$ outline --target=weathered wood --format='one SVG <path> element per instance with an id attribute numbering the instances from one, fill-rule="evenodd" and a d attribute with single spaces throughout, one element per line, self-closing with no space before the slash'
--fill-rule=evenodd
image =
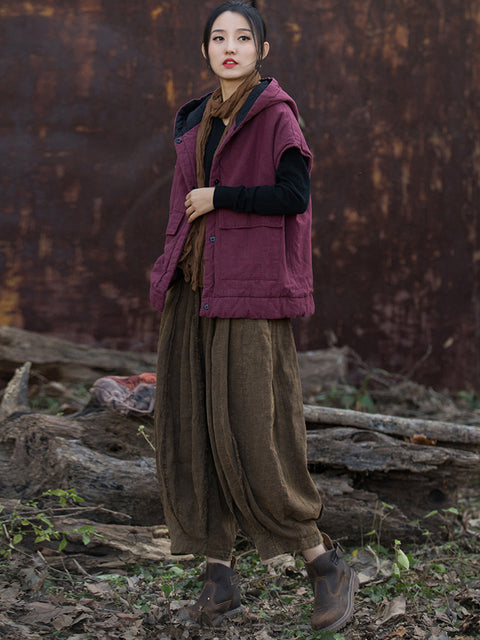
<path id="1" fill-rule="evenodd" d="M 101 504 L 109 510 L 129 514 L 133 525 L 154 525 L 164 521 L 158 490 L 153 452 L 146 440 L 137 434 L 141 420 L 121 416 L 107 410 L 77 417 L 50 416 L 37 414 L 16 415 L 0 424 L 0 495 L 10 498 L 31 498 L 50 488 L 73 488 L 92 506 Z M 308 433 L 308 458 L 313 471 L 322 474 L 319 483 L 326 507 L 323 521 L 332 535 L 351 541 L 370 530 L 373 517 L 381 501 L 396 507 L 395 515 L 389 514 L 391 526 L 386 535 L 415 539 L 421 535 L 420 529 L 410 525 L 411 520 L 423 517 L 432 508 L 446 508 L 455 505 L 458 486 L 468 478 L 479 477 L 480 457 L 474 453 L 437 447 L 426 447 L 399 441 L 383 434 L 353 429 L 332 428 Z M 441 531 L 437 526 L 431 532 L 438 535 Z M 339 482 L 338 475 L 347 479 Z"/>
<path id="2" fill-rule="evenodd" d="M 153 526 L 106 524 L 88 516 L 88 508 L 80 508 L 75 516 L 68 516 L 68 510 L 57 509 L 53 510 L 49 509 L 43 510 L 51 520 L 54 530 L 63 532 L 68 542 L 60 561 L 66 560 L 73 555 L 82 554 L 82 566 L 89 567 L 91 563 L 95 566 L 120 566 L 127 563 L 181 559 L 191 559 L 193 556 L 172 556 L 167 527 L 161 525 Z M 16 510 L 27 517 L 34 516 L 36 508 L 23 505 L 16 500 L 0 499 L 3 508 L 2 519 L 6 518 Z M 55 555 L 54 550 L 58 548 L 58 541 L 34 543 L 33 536 L 28 536 L 28 529 L 22 545 L 44 552 L 48 551 L 49 562 L 54 565 Z M 90 535 L 90 542 L 86 546 L 82 540 L 81 527 L 93 527 L 95 533 Z M 91 556 L 90 562 L 87 556 Z"/>
<path id="3" fill-rule="evenodd" d="M 480 455 L 473 452 L 448 448 L 419 445 L 404 442 L 383 434 L 351 428 L 333 428 L 307 432 L 307 441 L 308 459 L 310 463 L 324 465 L 329 468 L 344 468 L 353 473 L 365 473 L 380 472 L 433 473 L 438 471 L 443 477 L 447 472 L 480 474 Z"/>
<path id="4" fill-rule="evenodd" d="M 73 489 L 90 505 L 103 504 L 107 509 L 128 513 L 134 523 L 152 525 L 163 521 L 163 514 L 158 491 L 155 464 L 150 445 L 137 433 L 141 420 L 129 419 L 105 410 L 75 419 L 66 417 L 37 414 L 20 415 L 0 425 L 0 495 L 7 497 L 33 498 L 50 488 Z"/>
<path id="5" fill-rule="evenodd" d="M 406 518 L 406 522 L 425 517 L 429 511 L 436 509 L 446 509 L 457 504 L 458 488 L 480 477 L 480 455 L 473 452 L 448 448 L 419 445 L 400 441 L 387 435 L 350 428 L 331 428 L 307 433 L 308 461 L 318 471 L 335 472 L 345 474 L 354 479 L 353 487 L 372 493 L 381 501 L 397 507 Z"/>
<path id="6" fill-rule="evenodd" d="M 306 351 L 298 353 L 298 361 L 302 385 L 303 396 L 306 401 L 315 401 L 316 396 L 321 392 L 334 387 L 339 384 L 345 384 L 348 372 L 348 360 L 349 348 L 331 348 L 327 349 Z"/>
<path id="7" fill-rule="evenodd" d="M 418 540 L 422 534 L 421 521 L 429 511 L 446 509 L 456 504 L 458 488 L 480 476 L 480 454 L 459 448 L 458 441 L 465 447 L 473 447 L 475 428 L 430 421 L 414 421 L 388 416 L 378 416 L 305 405 L 307 421 L 324 420 L 324 428 L 307 432 L 307 451 L 309 464 L 325 506 L 320 525 L 335 537 L 353 544 L 381 523 L 383 540 L 388 541 L 400 536 L 405 540 Z M 151 526 L 163 522 L 163 513 L 158 490 L 155 463 L 151 446 L 138 432 L 141 424 L 151 438 L 151 417 L 126 417 L 112 411 L 99 409 L 68 417 L 30 413 L 26 396 L 29 364 L 19 369 L 7 387 L 0 410 L 0 495 L 4 498 L 35 498 L 48 489 L 74 489 L 93 508 L 103 505 L 104 509 L 97 512 L 97 519 L 123 524 L 125 517 L 132 519 L 129 526 Z M 440 434 L 443 440 L 453 433 L 451 446 L 424 446 L 410 442 L 406 435 L 417 434 L 419 430 L 430 437 Z M 444 521 L 428 522 L 432 536 L 445 535 Z M 360 427 L 331 427 L 334 421 L 357 423 Z M 388 435 L 382 430 L 390 430 L 395 437 Z"/>
<path id="8" fill-rule="evenodd" d="M 343 542 L 356 545 L 371 541 L 381 540 L 383 544 L 392 542 L 396 539 L 415 541 L 423 540 L 425 528 L 420 519 L 427 514 L 422 511 L 418 522 L 414 522 L 408 509 L 402 510 L 392 499 L 391 491 L 382 491 L 373 485 L 367 487 L 347 473 L 337 475 L 332 471 L 327 470 L 321 473 L 312 473 L 312 478 L 322 499 L 323 509 L 319 524 L 323 531 L 334 532 L 337 539 Z M 439 534 L 439 523 L 437 519 L 433 528 L 435 536 Z M 384 494 L 388 495 L 390 502 L 382 498 Z"/>
<path id="9" fill-rule="evenodd" d="M 29 412 L 30 408 L 28 400 L 28 385 L 31 366 L 31 362 L 27 362 L 22 366 L 17 369 L 14 376 L 8 385 L 3 395 L 0 407 L 0 422 L 4 419 L 16 412 Z"/>
<path id="10" fill-rule="evenodd" d="M 32 370 L 51 380 L 61 381 L 92 382 L 97 378 L 108 374 L 123 375 L 133 375 L 144 372 L 156 370 L 156 356 L 152 353 L 137 353 L 95 348 L 46 335 L 22 330 L 17 328 L 2 326 L 0 330 L 0 377 L 10 378 L 16 368 L 28 361 L 32 362 Z"/>
<path id="11" fill-rule="evenodd" d="M 419 435 L 423 436 L 438 443 L 460 444 L 465 445 L 480 446 L 480 427 L 416 418 L 406 418 L 377 414 L 372 414 L 348 410 L 304 404 L 304 414 L 306 422 L 312 424 L 322 424 L 326 426 L 339 425 L 347 427 L 353 427 L 396 436 L 404 437 L 409 439 Z"/>

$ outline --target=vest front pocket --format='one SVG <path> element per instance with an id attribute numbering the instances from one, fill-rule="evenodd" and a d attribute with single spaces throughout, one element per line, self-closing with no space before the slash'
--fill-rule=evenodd
<path id="1" fill-rule="evenodd" d="M 250 283 L 247 288 L 251 289 L 252 280 L 257 282 L 259 288 L 251 291 L 250 295 L 264 296 L 271 292 L 273 282 L 281 282 L 285 271 L 285 248 L 283 224 L 278 225 L 260 225 L 252 227 L 223 227 L 218 230 L 215 246 L 215 279 L 217 286 L 219 281 L 231 282 L 237 281 L 235 288 L 240 287 L 243 291 L 245 287 L 241 285 L 246 281 Z M 266 291 L 261 282 L 268 283 Z"/>

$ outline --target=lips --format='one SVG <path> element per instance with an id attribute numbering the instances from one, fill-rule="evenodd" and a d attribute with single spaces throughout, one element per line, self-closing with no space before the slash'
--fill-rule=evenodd
<path id="1" fill-rule="evenodd" d="M 225 59 L 222 64 L 226 68 L 233 68 L 238 65 L 237 64 L 235 60 L 231 59 Z"/>

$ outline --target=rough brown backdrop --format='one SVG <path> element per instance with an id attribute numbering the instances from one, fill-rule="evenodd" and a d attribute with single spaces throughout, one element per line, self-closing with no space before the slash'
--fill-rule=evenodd
<path id="1" fill-rule="evenodd" d="M 480 374 L 478 221 L 480 196 L 480 0 L 264 0 L 258 3 L 267 20 L 272 51 L 264 67 L 264 75 L 274 75 L 297 100 L 316 161 L 312 182 L 317 315 L 295 323 L 299 349 L 319 348 L 336 339 L 338 345 L 351 345 L 369 364 L 398 372 L 414 372 L 417 380 L 460 388 L 477 386 Z M 173 165 L 172 122 L 177 107 L 191 96 L 203 94 L 214 86 L 200 56 L 201 24 L 217 2 L 190 0 L 56 0 L 0 1 L 0 296 L 0 322 L 103 346 L 149 350 L 155 347 L 158 318 L 148 302 L 148 273 L 162 246 Z"/>

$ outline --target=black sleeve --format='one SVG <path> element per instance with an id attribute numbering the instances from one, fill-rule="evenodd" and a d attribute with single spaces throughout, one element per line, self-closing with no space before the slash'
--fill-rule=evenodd
<path id="1" fill-rule="evenodd" d="M 286 150 L 282 156 L 275 174 L 275 184 L 248 188 L 244 186 L 233 187 L 221 186 L 215 187 L 214 198 L 214 207 L 231 209 L 238 212 L 247 212 L 262 215 L 294 215 L 303 213 L 308 207 L 310 195 L 310 178 L 308 170 L 308 159 L 303 156 L 298 148 L 293 147 Z"/>

